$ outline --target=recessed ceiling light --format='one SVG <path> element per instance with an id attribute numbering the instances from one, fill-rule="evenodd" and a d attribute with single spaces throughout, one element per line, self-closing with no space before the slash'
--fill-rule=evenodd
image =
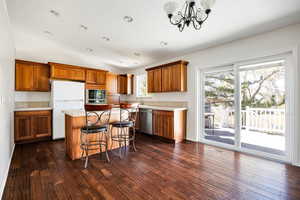
<path id="1" fill-rule="evenodd" d="M 53 33 L 49 31 L 45 30 L 46 31 L 42 31 L 46 34 L 49 35 L 53 35 Z"/>
<path id="2" fill-rule="evenodd" d="M 167 46 L 169 44 L 167 42 L 163 41 L 162 41 L 159 43 L 163 46 Z"/>
<path id="3" fill-rule="evenodd" d="M 134 19 L 130 16 L 124 16 L 123 20 L 126 22 L 131 23 L 133 20 Z"/>
<path id="4" fill-rule="evenodd" d="M 87 48 L 85 49 L 89 52 L 93 52 L 93 49 L 89 48 Z"/>
<path id="5" fill-rule="evenodd" d="M 57 17 L 61 14 L 60 13 L 54 10 L 50 10 L 50 13 Z"/>
<path id="6" fill-rule="evenodd" d="M 109 38 L 105 36 L 103 36 L 102 39 L 106 41 L 110 41 L 110 38 Z"/>
<path id="7" fill-rule="evenodd" d="M 84 30 L 88 30 L 88 27 L 84 25 L 80 25 L 80 28 Z"/>
<path id="8" fill-rule="evenodd" d="M 141 54 L 137 52 L 135 52 L 134 55 L 138 57 L 142 55 Z"/>

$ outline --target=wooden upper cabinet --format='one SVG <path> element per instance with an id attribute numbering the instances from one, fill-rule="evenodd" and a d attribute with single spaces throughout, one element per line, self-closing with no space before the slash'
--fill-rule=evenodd
<path id="1" fill-rule="evenodd" d="M 91 84 L 97 84 L 97 71 L 95 70 L 86 70 L 86 83 Z"/>
<path id="2" fill-rule="evenodd" d="M 148 71 L 147 72 L 147 87 L 148 93 L 153 93 L 154 91 L 154 70 L 150 70 Z"/>
<path id="3" fill-rule="evenodd" d="M 148 69 L 147 68 L 148 76 L 148 91 L 149 93 L 164 92 L 183 92 L 187 91 L 187 66 L 188 62 L 184 61 L 179 61 L 171 63 L 170 63 L 156 67 Z"/>
<path id="4" fill-rule="evenodd" d="M 113 95 L 118 94 L 118 75 L 113 73 L 107 73 L 106 82 L 106 90 L 108 95 Z"/>
<path id="5" fill-rule="evenodd" d="M 49 65 L 40 63 L 25 61 L 20 60 L 16 60 L 16 67 L 15 72 L 16 76 L 15 81 L 15 90 L 18 91 L 38 91 L 45 92 L 50 91 L 50 81 L 49 83 L 50 70 Z"/>
<path id="6" fill-rule="evenodd" d="M 36 64 L 34 67 L 34 82 L 35 88 L 39 91 L 50 91 L 50 83 L 49 79 L 50 73 L 50 69 L 49 65 L 45 64 Z"/>
<path id="7" fill-rule="evenodd" d="M 106 76 L 107 72 L 106 71 L 98 70 L 89 69 L 87 70 L 86 71 L 86 83 L 91 84 L 101 85 L 105 85 L 106 83 Z"/>
<path id="8" fill-rule="evenodd" d="M 148 83 L 147 81 L 148 88 L 148 92 L 150 93 L 161 92 L 162 90 L 162 69 L 160 68 L 155 68 L 157 69 L 150 70 L 148 71 L 147 75 L 148 77 L 147 76 Z"/>
<path id="9" fill-rule="evenodd" d="M 71 80 L 78 81 L 85 81 L 86 79 L 86 69 L 82 67 L 75 66 L 63 64 L 55 63 L 48 62 L 51 68 L 51 79 Z"/>
<path id="10" fill-rule="evenodd" d="M 133 94 L 133 80 L 134 76 L 131 74 L 121 74 L 123 75 L 118 75 L 117 80 L 117 89 L 119 94 L 124 94 L 126 95 Z"/>
<path id="11" fill-rule="evenodd" d="M 106 84 L 107 72 L 106 71 L 102 71 L 98 70 L 97 73 L 97 84 L 101 85 L 105 85 Z"/>

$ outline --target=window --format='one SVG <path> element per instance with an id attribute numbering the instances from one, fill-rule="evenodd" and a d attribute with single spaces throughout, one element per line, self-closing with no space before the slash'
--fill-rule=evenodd
<path id="1" fill-rule="evenodd" d="M 146 97 L 148 96 L 147 89 L 147 75 L 145 74 L 140 74 L 142 75 L 137 75 L 136 78 L 137 91 L 136 93 L 137 95 L 135 96 L 140 97 Z"/>

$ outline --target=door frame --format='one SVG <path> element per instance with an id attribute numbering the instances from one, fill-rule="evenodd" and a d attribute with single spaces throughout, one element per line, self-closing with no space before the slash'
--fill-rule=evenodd
<path id="1" fill-rule="evenodd" d="M 198 134 L 198 138 L 200 142 L 213 145 L 220 147 L 225 148 L 258 156 L 269 159 L 282 161 L 289 163 L 297 164 L 298 152 L 298 142 L 297 140 L 298 136 L 296 135 L 295 128 L 297 123 L 296 120 L 297 119 L 295 110 L 297 107 L 296 103 L 298 91 L 297 90 L 297 69 L 296 62 L 292 62 L 295 60 L 295 50 L 277 55 L 237 62 L 227 65 L 216 67 L 211 67 L 199 69 L 197 71 L 197 82 L 200 93 L 197 92 L 197 118 L 199 122 L 200 120 L 200 125 L 197 125 Z M 224 69 L 233 69 L 235 76 L 235 91 L 240 91 L 240 80 L 239 67 L 246 65 L 251 65 L 266 62 L 276 61 L 274 60 L 285 60 L 286 63 L 285 68 L 285 81 L 286 103 L 286 115 L 285 119 L 286 123 L 286 139 L 285 146 L 286 156 L 281 156 L 254 150 L 243 148 L 241 148 L 241 144 L 240 131 L 241 125 L 240 112 L 236 112 L 235 119 L 235 145 L 226 144 L 205 139 L 204 136 L 204 128 L 205 124 L 204 117 L 204 100 L 205 96 L 204 85 L 204 77 L 205 73 L 216 72 L 222 71 Z M 240 103 L 240 94 L 237 92 L 235 92 L 235 110 L 240 111 L 241 106 Z M 297 50 L 296 53 L 297 56 Z"/>

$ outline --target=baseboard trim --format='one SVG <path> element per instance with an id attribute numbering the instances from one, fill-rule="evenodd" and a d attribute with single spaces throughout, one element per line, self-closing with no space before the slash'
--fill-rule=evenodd
<path id="1" fill-rule="evenodd" d="M 4 178 L 0 187 L 1 187 L 0 190 L 0 198 L 1 200 L 4 192 L 4 191 L 8 175 L 12 159 L 14 153 L 15 145 L 14 143 L 10 157 L 10 159 L 6 170 L 4 176 Z"/>
<path id="2" fill-rule="evenodd" d="M 299 167 L 300 167 L 300 163 L 295 163 L 292 165 Z"/>

